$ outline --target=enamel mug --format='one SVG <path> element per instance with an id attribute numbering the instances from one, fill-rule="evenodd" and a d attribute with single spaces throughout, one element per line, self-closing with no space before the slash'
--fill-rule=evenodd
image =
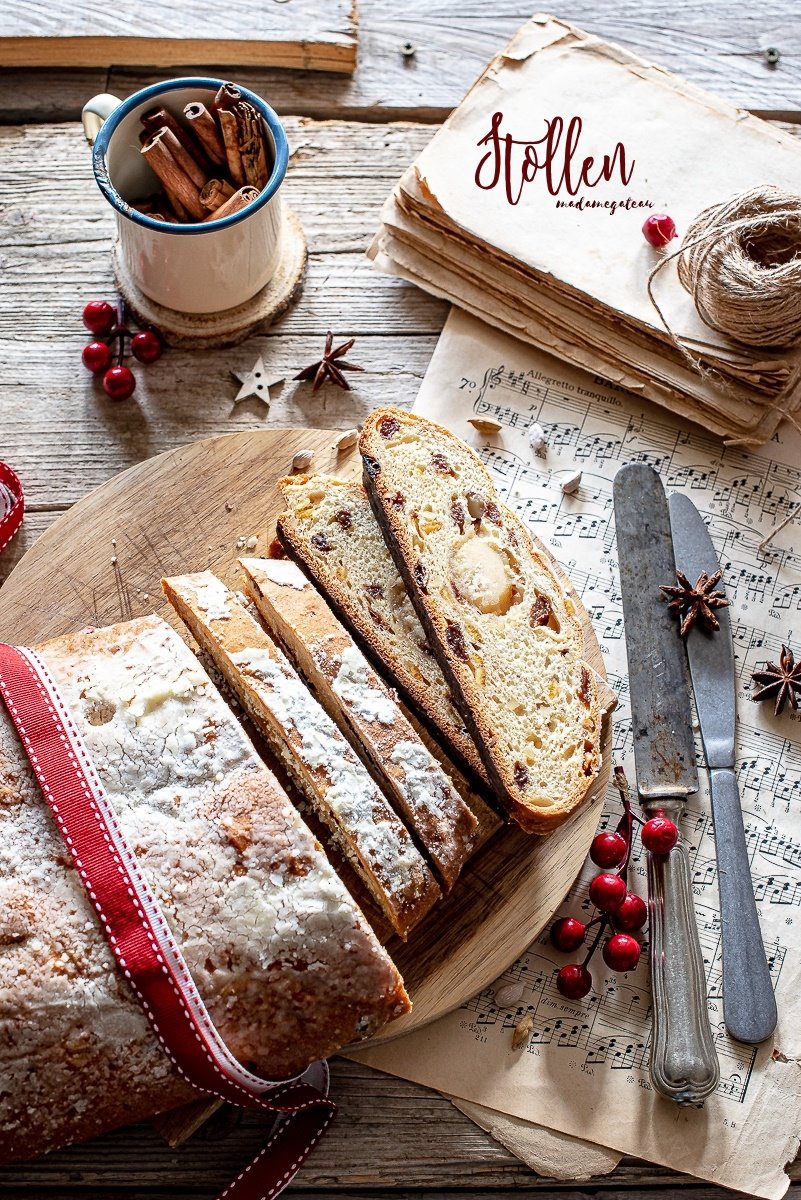
<path id="1" fill-rule="evenodd" d="M 182 78 L 151 85 L 123 101 L 107 94 L 96 96 L 84 106 L 82 117 L 85 133 L 92 146 L 93 170 L 99 187 L 115 211 L 119 255 L 131 282 L 153 301 L 181 313 L 204 314 L 233 308 L 253 298 L 270 280 L 280 260 L 281 208 L 280 188 L 289 162 L 286 133 L 274 110 L 253 92 L 241 87 L 242 95 L 262 116 L 273 167 L 265 188 L 248 206 L 236 213 L 208 223 L 168 224 L 136 210 L 133 203 L 160 189 L 159 182 L 139 151 L 140 116 L 155 107 L 164 107 L 181 121 L 185 105 L 200 100 L 209 108 L 223 81 L 209 78 Z"/>

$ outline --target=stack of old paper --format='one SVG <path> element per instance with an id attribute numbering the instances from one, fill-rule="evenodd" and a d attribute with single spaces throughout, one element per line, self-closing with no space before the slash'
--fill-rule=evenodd
<path id="1" fill-rule="evenodd" d="M 670 261 L 654 280 L 655 296 L 669 326 L 696 360 L 715 372 L 715 382 L 689 363 L 663 324 L 647 293 L 648 274 L 666 252 L 653 249 L 640 232 L 648 214 L 670 213 L 681 233 L 701 210 L 757 185 L 770 184 L 801 194 L 801 145 L 787 133 L 722 103 L 652 65 L 550 17 L 535 16 L 492 63 L 397 186 L 382 212 L 383 224 L 369 252 L 380 268 L 411 280 L 508 332 L 746 445 L 761 445 L 800 401 L 782 395 L 798 360 L 779 349 L 757 352 L 739 347 L 701 322 Z"/>

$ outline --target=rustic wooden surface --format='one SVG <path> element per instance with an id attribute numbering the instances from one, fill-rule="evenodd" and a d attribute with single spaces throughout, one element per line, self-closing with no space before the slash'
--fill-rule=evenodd
<path id="1" fill-rule="evenodd" d="M 148 5 L 145 15 L 136 0 L 118 0 L 113 4 L 54 5 L 48 0 L 5 0 L 0 18 L 0 62 L 10 67 L 104 66 L 110 60 L 125 65 L 167 66 L 225 61 L 288 68 L 351 73 L 356 65 L 357 28 L 352 0 L 240 0 L 235 4 L 216 4 L 208 0 L 185 0 L 178 6 L 163 0 Z"/>
<path id="2" fill-rule="evenodd" d="M 76 127 L 51 124 L 76 117 L 84 100 L 99 90 L 127 94 L 167 73 L 120 69 L 0 71 L 0 119 L 20 126 L 0 130 L 4 185 L 0 198 L 0 456 L 18 467 L 27 485 L 31 508 L 22 534 L 0 559 L 1 580 L 24 550 L 76 500 L 118 471 L 155 453 L 201 437 L 270 425 L 350 426 L 379 402 L 412 403 L 445 316 L 446 306 L 369 269 L 362 256 L 390 185 L 487 61 L 532 11 L 522 3 L 466 6 L 453 0 L 360 0 L 359 63 L 354 77 L 248 69 L 237 73 L 286 113 L 293 154 L 286 194 L 305 225 L 312 257 L 301 302 L 266 336 L 206 357 L 172 351 L 162 362 L 140 370 L 136 402 L 111 406 L 80 367 L 82 302 L 110 293 L 109 240 L 113 223 L 92 181 L 87 152 Z M 292 1190 L 302 1200 L 334 1193 L 363 1200 L 496 1199 L 517 1195 L 647 1200 L 678 1194 L 688 1200 L 723 1200 L 730 1193 L 628 1158 L 605 1178 L 586 1183 L 543 1181 L 463 1116 L 443 1097 L 344 1061 L 336 1061 L 333 1088 L 342 1111 L 329 1136 L 311 1158 Z M 797 6 L 779 0 L 743 5 L 734 0 L 623 0 L 567 0 L 556 14 L 624 45 L 740 105 L 778 120 L 801 123 L 801 20 Z M 180 1151 L 170 1151 L 147 1126 L 111 1134 L 94 1143 L 0 1171 L 0 1197 L 97 1200 L 159 1200 L 213 1197 L 259 1144 L 259 1119 L 249 1116 L 227 1134 L 223 1115 Z M 328 327 L 358 339 L 352 357 L 367 367 L 351 394 L 297 388 L 288 378 L 318 354 Z M 250 368 L 259 354 L 289 381 L 275 389 L 270 415 L 256 400 L 233 407 L 237 386 L 228 371 Z M 780 64 L 770 69 L 760 52 L 766 44 L 780 49 Z M 801 1161 L 791 1168 L 794 1200 L 801 1200 Z M 417 46 L 413 59 L 400 53 L 406 40 Z"/>

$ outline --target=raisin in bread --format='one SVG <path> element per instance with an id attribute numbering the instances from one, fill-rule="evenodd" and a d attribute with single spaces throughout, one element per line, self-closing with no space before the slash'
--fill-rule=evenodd
<path id="1" fill-rule="evenodd" d="M 404 695 L 413 711 L 428 724 L 451 756 L 479 782 L 489 787 L 487 774 L 428 641 L 361 486 L 322 475 L 291 476 L 278 481 L 286 507 L 277 522 L 277 533 L 285 549 L 308 573 L 358 640 L 372 661 Z"/>
<path id="2" fill-rule="evenodd" d="M 399 975 L 292 804 L 257 754 L 189 648 L 163 620 L 149 617 L 50 641 L 38 649 L 91 755 L 96 771 L 220 1033 L 235 1056 L 268 1077 L 291 1075 L 356 1038 L 378 1031 L 386 1020 L 410 1008 Z M 119 968 L 5 708 L 0 702 L 0 1159 L 26 1158 L 194 1099 L 197 1093 L 177 1074 Z"/>
<path id="3" fill-rule="evenodd" d="M 395 696 L 374 671 L 323 598 L 295 563 L 287 559 L 244 559 L 239 562 L 245 578 L 245 593 L 252 599 L 264 624 L 346 737 L 360 754 L 431 862 L 446 892 L 452 888 L 472 848 L 477 821 L 442 769 L 406 719 Z"/>
<path id="4" fill-rule="evenodd" d="M 529 832 L 545 833 L 563 822 L 588 794 L 601 763 L 602 702 L 598 678 L 582 657 L 585 637 L 572 599 L 566 594 L 547 556 L 517 517 L 501 503 L 491 477 L 475 453 L 447 429 L 401 409 L 376 409 L 365 422 L 360 438 L 366 488 L 372 507 L 500 799 L 513 819 Z"/>
<path id="5" fill-rule="evenodd" d="M 404 938 L 438 900 L 440 892 L 432 873 L 413 843 L 410 833 L 393 810 L 366 769 L 320 704 L 315 700 L 283 654 L 235 594 L 209 571 L 161 580 L 165 594 L 202 649 L 208 652 L 273 750 L 373 894 L 398 934 Z"/>

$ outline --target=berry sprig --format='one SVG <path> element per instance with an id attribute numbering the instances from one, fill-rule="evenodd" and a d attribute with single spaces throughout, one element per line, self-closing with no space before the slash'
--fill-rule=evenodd
<path id="1" fill-rule="evenodd" d="M 603 960 L 612 971 L 632 971 L 638 964 L 642 947 L 634 934 L 643 929 L 647 919 L 647 908 L 642 898 L 628 889 L 628 875 L 635 819 L 630 802 L 628 785 L 622 767 L 615 767 L 614 779 L 624 810 L 616 829 L 598 833 L 591 844 L 590 859 L 603 870 L 590 882 L 589 895 L 599 914 L 586 924 L 574 917 L 562 917 L 551 926 L 550 941 L 559 952 L 572 953 L 585 944 L 589 930 L 596 930 L 583 962 L 573 962 L 561 968 L 557 975 L 556 984 L 560 994 L 571 999 L 582 999 L 594 986 L 589 964 L 601 941 Z M 641 838 L 644 847 L 653 854 L 668 854 L 676 844 L 679 835 L 675 824 L 664 815 L 656 815 L 642 825 Z"/>
<path id="2" fill-rule="evenodd" d="M 132 395 L 136 386 L 136 376 L 124 362 L 127 346 L 134 359 L 144 364 L 155 362 L 163 353 L 163 342 L 157 331 L 149 327 L 133 332 L 126 322 L 124 305 L 121 301 L 118 308 L 106 301 L 95 300 L 87 303 L 82 312 L 83 324 L 96 337 L 83 348 L 82 363 L 95 375 L 103 373 L 103 389 L 112 400 L 124 400 Z"/>

